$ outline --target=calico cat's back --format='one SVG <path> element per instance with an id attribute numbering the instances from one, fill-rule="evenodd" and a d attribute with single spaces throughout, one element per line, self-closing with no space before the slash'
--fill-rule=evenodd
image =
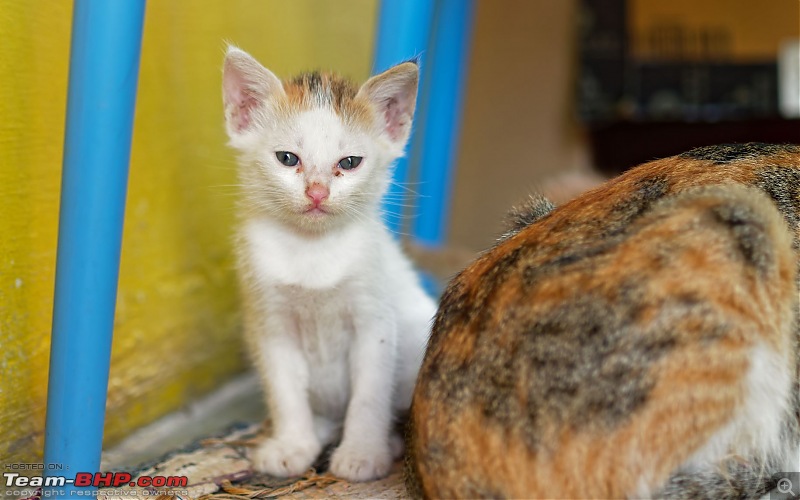
<path id="1" fill-rule="evenodd" d="M 757 187 L 772 197 L 782 214 L 793 228 L 800 230 L 800 146 L 752 143 L 701 147 L 680 155 L 650 162 L 636 167 L 571 201 L 553 215 L 553 220 L 548 222 L 548 227 L 556 231 L 545 244 L 556 239 L 563 239 L 559 228 L 570 227 L 569 232 L 574 232 L 573 226 L 580 226 L 590 231 L 595 226 L 598 230 L 596 236 L 601 237 L 625 227 L 632 220 L 646 211 L 656 200 L 696 187 L 714 185 L 722 183 L 735 183 Z"/>
<path id="2" fill-rule="evenodd" d="M 600 498 L 686 493 L 668 480 L 688 467 L 718 479 L 728 453 L 739 454 L 753 477 L 784 468 L 788 446 L 796 443 L 795 359 L 796 259 L 787 221 L 797 230 L 800 150 L 793 146 L 750 145 L 705 148 L 641 166 L 549 213 L 537 204 L 539 219 L 520 226 L 451 282 L 442 300 L 414 396 L 408 467 L 410 489 L 428 497 L 495 497 Z M 735 492 L 733 480 L 727 482 L 731 495 L 763 495 L 765 481 L 752 481 Z"/>

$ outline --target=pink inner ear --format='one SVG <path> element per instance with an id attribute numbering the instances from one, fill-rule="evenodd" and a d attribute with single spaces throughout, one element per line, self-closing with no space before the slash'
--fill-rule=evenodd
<path id="1" fill-rule="evenodd" d="M 247 83 L 239 71 L 231 68 L 230 72 L 226 72 L 224 85 L 225 91 L 225 98 L 229 112 L 228 120 L 232 129 L 237 132 L 241 132 L 248 128 L 252 123 L 252 115 L 253 111 L 259 103 L 258 99 L 247 87 Z"/>
<path id="2" fill-rule="evenodd" d="M 385 101 L 385 109 L 384 113 L 386 122 L 386 128 L 391 138 L 396 141 L 402 139 L 406 133 L 408 124 L 407 115 L 407 111 L 396 98 L 391 98 Z"/>
<path id="3" fill-rule="evenodd" d="M 238 94 L 238 99 L 234 101 L 235 106 L 232 111 L 230 120 L 233 127 L 237 132 L 241 132 L 246 129 L 251 125 L 251 116 L 253 109 L 257 106 L 258 102 L 256 98 L 244 91 L 240 91 Z"/>

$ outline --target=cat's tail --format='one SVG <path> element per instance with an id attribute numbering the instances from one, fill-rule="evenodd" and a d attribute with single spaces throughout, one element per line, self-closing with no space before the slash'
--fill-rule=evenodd
<path id="1" fill-rule="evenodd" d="M 724 464 L 702 470 L 674 474 L 654 497 L 666 499 L 703 499 L 716 500 L 753 499 L 760 498 L 772 491 L 781 483 L 780 493 L 795 493 L 780 498 L 796 498 L 797 486 L 792 481 L 796 474 L 785 472 L 780 460 L 769 460 L 765 462 L 749 461 L 745 462 L 740 459 L 732 458 Z M 790 483 L 783 483 L 788 479 Z"/>

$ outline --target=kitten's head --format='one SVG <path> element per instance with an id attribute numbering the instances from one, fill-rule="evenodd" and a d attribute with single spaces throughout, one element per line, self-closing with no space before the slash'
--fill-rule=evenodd
<path id="1" fill-rule="evenodd" d="M 389 167 L 401 155 L 409 136 L 415 105 L 418 76 L 417 64 L 409 62 L 400 64 L 370 79 L 359 88 L 341 77 L 328 73 L 310 73 L 282 82 L 247 53 L 231 46 L 226 55 L 223 73 L 223 96 L 226 126 L 231 145 L 241 153 L 241 170 L 245 208 L 280 220 L 302 230 L 317 232 L 379 212 L 377 206 L 388 185 L 391 174 Z"/>

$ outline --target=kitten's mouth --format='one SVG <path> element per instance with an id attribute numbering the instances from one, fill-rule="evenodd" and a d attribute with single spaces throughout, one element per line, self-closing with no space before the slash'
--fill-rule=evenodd
<path id="1" fill-rule="evenodd" d="M 308 216 L 315 217 L 321 217 L 329 214 L 329 212 L 321 206 L 316 205 L 312 205 L 306 209 L 303 213 Z"/>

